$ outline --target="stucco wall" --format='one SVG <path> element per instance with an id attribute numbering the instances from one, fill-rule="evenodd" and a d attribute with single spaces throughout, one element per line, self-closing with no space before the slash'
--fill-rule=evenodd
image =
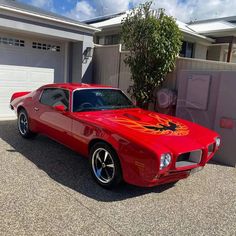
<path id="1" fill-rule="evenodd" d="M 221 57 L 222 51 L 222 47 L 217 45 L 218 46 L 210 46 L 208 50 L 208 54 L 207 59 L 209 60 L 220 61 L 222 56 Z"/>
<path id="2" fill-rule="evenodd" d="M 236 158 L 234 154 L 236 151 L 236 146 L 234 145 L 236 136 L 235 124 L 236 124 L 235 116 L 236 102 L 236 96 L 235 92 L 236 82 L 235 78 L 236 74 L 236 65 L 233 71 L 228 71 L 210 70 L 206 71 L 192 70 L 180 70 L 178 73 L 178 98 L 176 115 L 181 118 L 197 123 L 216 131 L 219 133 L 222 139 L 222 145 L 220 150 L 214 158 L 215 161 L 232 166 L 236 166 Z M 191 93 L 191 99 L 195 93 L 198 103 L 193 104 L 193 103 L 189 101 L 187 94 L 189 93 L 189 84 L 192 83 L 193 79 L 195 79 L 195 85 L 193 93 Z M 232 128 L 225 128 L 221 126 L 222 119 L 227 119 L 234 124 Z M 207 96 L 203 96 L 204 86 L 207 90 Z M 202 104 L 205 103 L 205 108 L 198 105 Z M 205 83 L 206 79 L 209 79 L 209 84 Z"/>
<path id="3" fill-rule="evenodd" d="M 229 130 L 220 128 L 219 123 L 220 119 L 225 116 L 234 120 L 234 127 L 236 126 L 235 113 L 236 96 L 234 90 L 236 83 L 234 78 L 236 77 L 236 64 L 205 60 L 184 58 L 178 58 L 176 61 L 176 67 L 174 71 L 168 75 L 164 86 L 168 88 L 179 90 L 177 115 L 203 125 L 207 127 L 218 131 L 223 138 L 223 143 L 228 143 L 225 147 L 223 146 L 218 156 L 216 156 L 215 160 L 230 165 L 235 165 L 236 161 L 235 156 L 230 154 L 236 152 L 235 148 L 232 143 L 235 142 L 236 135 L 235 128 L 233 130 Z M 121 52 L 119 44 L 112 46 L 100 46 L 95 48 L 95 59 L 94 82 L 121 88 L 126 93 L 128 88 L 132 83 L 130 79 L 130 69 L 124 64 L 124 59 L 129 52 Z M 207 108 L 202 110 L 196 109 L 190 109 L 186 108 L 187 82 L 194 75 L 210 75 L 209 91 L 206 95 L 207 99 Z M 200 99 L 202 95 L 201 90 L 198 90 Z M 230 106 L 232 102 L 234 106 Z"/>
<path id="4" fill-rule="evenodd" d="M 99 83 L 106 84 L 122 88 L 125 92 L 131 83 L 130 76 L 130 71 L 128 67 L 124 64 L 124 59 L 129 52 L 125 51 L 121 51 L 121 45 L 110 45 L 108 46 L 95 46 L 94 55 L 94 75 L 93 73 L 94 82 Z M 227 63 L 216 61 L 204 60 L 198 59 L 182 58 L 178 58 L 176 62 L 176 66 L 172 73 L 168 74 L 165 86 L 172 89 L 177 89 L 177 75 L 180 70 L 193 70 L 204 71 L 215 70 L 220 71 L 225 70 L 232 71 L 236 69 L 236 64 L 232 63 Z"/>
<path id="5" fill-rule="evenodd" d="M 205 61 L 207 54 L 208 46 L 196 43 L 195 45 L 194 54 L 194 58 L 199 59 L 204 59 Z"/>

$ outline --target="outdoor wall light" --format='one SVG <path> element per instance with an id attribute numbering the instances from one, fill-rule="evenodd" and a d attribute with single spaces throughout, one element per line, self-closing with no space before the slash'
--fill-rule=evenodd
<path id="1" fill-rule="evenodd" d="M 93 55 L 93 48 L 91 47 L 86 47 L 86 48 L 83 53 L 83 62 L 85 62 L 86 63 L 88 59 L 92 57 Z"/>
<path id="2" fill-rule="evenodd" d="M 93 48 L 91 47 L 87 47 L 84 52 L 84 56 L 87 58 L 88 58 L 92 57 L 93 53 Z"/>

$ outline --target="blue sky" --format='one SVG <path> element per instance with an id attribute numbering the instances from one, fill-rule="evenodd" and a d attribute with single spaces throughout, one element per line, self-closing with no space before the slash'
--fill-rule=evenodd
<path id="1" fill-rule="evenodd" d="M 59 14 L 63 15 L 79 20 L 84 20 L 94 18 L 98 16 L 121 12 L 129 9 L 133 6 L 136 6 L 145 1 L 141 0 L 16 0 L 18 1 L 26 3 L 48 10 L 53 11 Z M 184 22 L 187 22 L 191 20 L 210 19 L 208 18 L 222 17 L 236 15 L 236 0 L 154 0 L 153 8 L 165 8 L 167 13 L 171 15 Z"/>

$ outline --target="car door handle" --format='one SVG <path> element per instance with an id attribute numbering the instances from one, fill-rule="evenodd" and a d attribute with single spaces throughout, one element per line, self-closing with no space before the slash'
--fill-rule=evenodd
<path id="1" fill-rule="evenodd" d="M 34 108 L 35 111 L 39 111 L 39 108 L 35 107 Z"/>

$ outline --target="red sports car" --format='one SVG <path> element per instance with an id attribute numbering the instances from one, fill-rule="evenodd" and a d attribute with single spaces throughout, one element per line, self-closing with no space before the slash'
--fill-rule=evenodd
<path id="1" fill-rule="evenodd" d="M 71 84 L 54 84 L 46 85 L 32 92 L 20 92 L 12 95 L 10 106 L 16 111 L 18 118 L 18 129 L 22 137 L 27 138 L 33 137 L 38 133 L 44 134 L 76 151 L 81 155 L 89 158 L 92 175 L 101 186 L 108 188 L 116 186 L 123 180 L 128 183 L 139 186 L 153 186 L 178 181 L 203 168 L 206 163 L 211 159 L 220 146 L 220 139 L 217 133 L 201 126 L 181 119 L 141 109 L 134 105 L 121 90 L 101 85 Z"/>

